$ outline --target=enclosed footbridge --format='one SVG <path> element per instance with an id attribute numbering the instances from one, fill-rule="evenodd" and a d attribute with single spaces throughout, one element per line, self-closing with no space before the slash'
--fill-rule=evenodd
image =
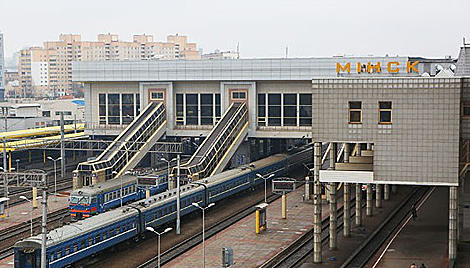
<path id="1" fill-rule="evenodd" d="M 84 163 L 80 163 L 74 173 L 74 188 L 79 188 L 83 186 L 89 185 L 108 180 L 121 175 L 125 172 L 135 167 L 152 147 L 161 137 L 165 133 L 167 121 L 165 108 L 163 103 L 150 103 L 126 129 L 95 159 Z"/>
<path id="2" fill-rule="evenodd" d="M 246 136 L 248 132 L 248 111 L 246 103 L 233 103 L 225 113 L 221 119 L 211 131 L 208 136 L 198 148 L 189 161 L 182 165 L 180 169 L 180 175 L 186 177 L 196 180 L 210 176 L 221 172 L 230 160 L 235 152 Z M 172 170 L 173 176 L 177 174 L 177 167 Z"/>

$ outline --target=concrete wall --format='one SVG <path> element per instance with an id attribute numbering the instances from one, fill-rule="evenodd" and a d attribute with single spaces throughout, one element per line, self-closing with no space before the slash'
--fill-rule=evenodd
<path id="1" fill-rule="evenodd" d="M 312 80 L 313 94 L 313 140 L 317 141 L 356 142 L 365 142 L 374 143 L 374 180 L 378 182 L 393 183 L 413 183 L 443 185 L 458 185 L 459 131 L 461 80 L 454 78 L 441 79 L 431 78 L 410 78 L 390 79 L 372 78 L 370 79 L 316 79 Z M 378 101 L 392 101 L 392 124 L 383 125 L 378 123 Z M 348 124 L 348 101 L 362 101 L 362 124 Z"/>

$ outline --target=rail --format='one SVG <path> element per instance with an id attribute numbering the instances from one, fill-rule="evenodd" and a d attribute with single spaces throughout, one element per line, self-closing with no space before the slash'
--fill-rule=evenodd
<path id="1" fill-rule="evenodd" d="M 135 167 L 150 149 L 151 149 L 166 130 L 166 111 L 163 103 L 150 103 L 144 110 L 96 159 L 79 164 L 75 175 L 79 182 L 75 187 L 80 187 L 83 181 L 85 185 L 89 185 L 92 177 L 94 182 L 109 180 L 122 174 L 126 171 Z"/>
<path id="2" fill-rule="evenodd" d="M 188 175 L 193 177 L 197 174 L 197 179 L 204 178 L 221 171 L 223 164 L 227 162 L 235 149 L 236 149 L 236 144 L 241 142 L 248 127 L 248 111 L 245 103 L 234 103 L 229 108 L 222 118 L 212 130 L 188 162 L 181 167 L 181 175 Z M 176 170 L 173 170 L 174 175 Z"/>

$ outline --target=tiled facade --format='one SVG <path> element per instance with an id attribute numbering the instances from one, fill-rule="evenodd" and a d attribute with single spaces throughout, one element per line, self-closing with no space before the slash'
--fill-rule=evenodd
<path id="1" fill-rule="evenodd" d="M 313 140 L 319 141 L 374 143 L 374 181 L 379 182 L 410 183 L 444 185 L 458 184 L 460 112 L 460 99 L 462 83 L 462 79 L 456 78 L 404 78 L 340 79 L 316 79 L 312 80 L 313 98 Z M 392 103 L 392 119 L 390 124 L 379 124 L 379 101 L 388 101 Z M 362 118 L 361 123 L 349 123 L 349 101 L 362 101 Z"/>

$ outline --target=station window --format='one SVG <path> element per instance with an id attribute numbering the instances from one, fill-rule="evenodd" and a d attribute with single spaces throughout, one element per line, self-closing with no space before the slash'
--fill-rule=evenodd
<path id="1" fill-rule="evenodd" d="M 350 101 L 349 104 L 349 123 L 361 123 L 362 121 L 362 102 L 360 101 Z"/>
<path id="2" fill-rule="evenodd" d="M 266 126 L 266 94 L 258 94 L 258 116 L 258 126 Z"/>
<path id="3" fill-rule="evenodd" d="M 470 102 L 463 102 L 462 115 L 465 117 L 470 117 Z"/>
<path id="4" fill-rule="evenodd" d="M 232 99 L 235 100 L 245 100 L 246 98 L 246 92 L 242 91 L 233 91 L 232 94 Z"/>
<path id="5" fill-rule="evenodd" d="M 379 102 L 379 124 L 388 124 L 392 123 L 392 102 L 388 101 L 382 101 L 384 102 Z"/>
<path id="6" fill-rule="evenodd" d="M 283 125 L 286 126 L 296 126 L 297 124 L 297 94 L 284 94 L 283 97 Z"/>
<path id="7" fill-rule="evenodd" d="M 221 107 L 220 94 L 206 93 L 200 94 L 176 94 L 176 125 L 213 125 L 220 119 L 221 115 Z"/>
<path id="8" fill-rule="evenodd" d="M 151 100 L 164 100 L 164 92 L 160 91 L 153 91 L 155 92 L 151 92 Z"/>
<path id="9" fill-rule="evenodd" d="M 281 126 L 281 94 L 268 94 L 268 125 L 271 126 Z"/>
<path id="10" fill-rule="evenodd" d="M 285 94 L 258 94 L 257 98 L 258 118 L 258 126 L 312 126 L 312 94 L 307 94 L 287 93 Z"/>
<path id="11" fill-rule="evenodd" d="M 211 125 L 213 124 L 214 114 L 214 101 L 213 94 L 202 94 L 200 95 L 201 105 L 201 125 Z"/>

